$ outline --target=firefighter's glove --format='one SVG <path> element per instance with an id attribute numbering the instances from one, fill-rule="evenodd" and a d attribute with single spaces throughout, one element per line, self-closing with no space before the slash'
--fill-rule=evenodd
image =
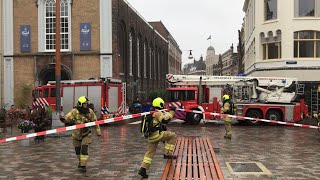
<path id="1" fill-rule="evenodd" d="M 167 125 L 166 124 L 163 124 L 161 125 L 162 131 L 167 131 Z"/>
<path id="2" fill-rule="evenodd" d="M 62 123 L 65 123 L 65 117 L 61 115 L 59 115 L 59 118 Z"/>
<path id="3" fill-rule="evenodd" d="M 101 130 L 99 129 L 96 130 L 96 135 L 99 136 L 101 136 Z"/>
<path id="4" fill-rule="evenodd" d="M 172 106 L 171 105 L 170 110 L 175 111 L 177 108 L 178 107 Z"/>

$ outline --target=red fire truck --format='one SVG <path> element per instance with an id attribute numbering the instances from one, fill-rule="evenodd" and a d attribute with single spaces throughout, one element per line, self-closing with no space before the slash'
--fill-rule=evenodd
<path id="1" fill-rule="evenodd" d="M 220 113 L 222 95 L 226 93 L 231 95 L 232 99 L 236 106 L 236 115 L 257 118 L 281 121 L 296 122 L 300 120 L 304 117 L 308 116 L 308 108 L 303 99 L 299 99 L 300 95 L 304 94 L 304 86 L 298 83 L 296 78 L 261 77 L 226 76 L 211 76 L 189 75 L 179 75 L 167 74 L 166 79 L 172 87 L 167 88 L 169 95 L 169 100 L 167 106 L 174 106 L 188 110 L 195 110 L 205 112 L 211 112 Z M 182 111 L 176 111 L 176 118 L 182 119 L 193 124 L 199 124 L 202 119 L 216 119 L 220 117 L 210 115 L 206 115 Z M 258 121 L 246 120 L 246 124 L 255 125 L 261 123 Z"/>
<path id="2" fill-rule="evenodd" d="M 83 96 L 87 96 L 90 102 L 88 103 L 93 103 L 96 114 L 98 118 L 103 119 L 126 113 L 126 84 L 117 79 L 107 78 L 108 79 L 90 80 L 73 80 L 61 81 L 61 90 L 60 88 L 62 110 L 65 114 L 68 112 L 76 105 L 78 97 Z M 42 106 L 40 107 L 50 106 L 52 109 L 56 110 L 56 88 L 55 81 L 49 81 L 47 85 L 44 85 L 36 88 L 33 92 L 33 106 L 36 107 Z"/>

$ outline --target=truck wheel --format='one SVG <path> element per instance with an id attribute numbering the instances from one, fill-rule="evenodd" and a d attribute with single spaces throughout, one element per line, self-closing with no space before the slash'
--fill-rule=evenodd
<path id="1" fill-rule="evenodd" d="M 268 111 L 266 115 L 266 119 L 271 120 L 279 121 L 283 121 L 281 114 L 277 111 L 273 110 L 269 110 L 271 111 Z"/>
<path id="2" fill-rule="evenodd" d="M 262 117 L 262 115 L 260 111 L 256 110 L 249 110 L 249 111 L 246 116 L 248 117 L 257 118 L 261 119 Z M 250 120 L 246 120 L 246 123 L 249 125 L 260 125 L 261 123 L 260 121 Z"/>
<path id="3" fill-rule="evenodd" d="M 190 112 L 186 114 L 186 118 L 187 122 L 191 123 L 193 125 L 198 125 L 203 117 L 201 114 L 194 113 L 190 113 Z"/>

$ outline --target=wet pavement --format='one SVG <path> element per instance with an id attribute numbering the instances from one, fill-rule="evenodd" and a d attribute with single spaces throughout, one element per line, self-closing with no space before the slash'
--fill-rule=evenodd
<path id="1" fill-rule="evenodd" d="M 225 179 L 295 179 L 320 179 L 320 134 L 317 130 L 283 126 L 233 126 L 233 136 L 232 140 L 226 140 L 223 138 L 224 132 L 224 126 L 213 123 L 207 123 L 196 126 L 186 125 L 179 122 L 174 122 L 169 125 L 169 130 L 175 131 L 178 136 L 192 136 L 209 137 L 214 148 L 219 148 L 219 152 L 216 152 Z M 141 179 L 137 174 L 140 167 L 140 163 L 146 150 L 146 142 L 139 132 L 140 124 L 123 124 L 102 126 L 102 135 L 99 139 L 93 132 L 94 141 L 90 146 L 89 152 L 90 158 L 88 165 L 88 172 L 84 174 L 77 171 L 77 159 L 72 144 L 71 137 L 48 137 L 45 142 L 35 143 L 31 137 L 29 146 L 23 146 L 25 142 L 21 141 L 17 141 L 0 144 L 0 179 L 12 180 L 55 179 L 55 180 L 66 179 Z M 232 174 L 230 169 L 226 165 L 233 162 L 258 162 L 265 166 L 271 173 L 270 175 L 264 175 Z M 148 172 L 151 179 L 160 179 L 165 165 L 162 154 L 163 144 L 160 144 L 150 169 Z M 12 135 L 20 134 L 16 129 Z M 5 137 L 0 134 L 0 138 Z"/>

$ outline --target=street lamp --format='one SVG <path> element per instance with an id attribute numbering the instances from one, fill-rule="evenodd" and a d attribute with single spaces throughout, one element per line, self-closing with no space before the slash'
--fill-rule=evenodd
<path id="1" fill-rule="evenodd" d="M 188 58 L 189 59 L 193 59 L 192 50 L 188 50 L 190 51 Z"/>

